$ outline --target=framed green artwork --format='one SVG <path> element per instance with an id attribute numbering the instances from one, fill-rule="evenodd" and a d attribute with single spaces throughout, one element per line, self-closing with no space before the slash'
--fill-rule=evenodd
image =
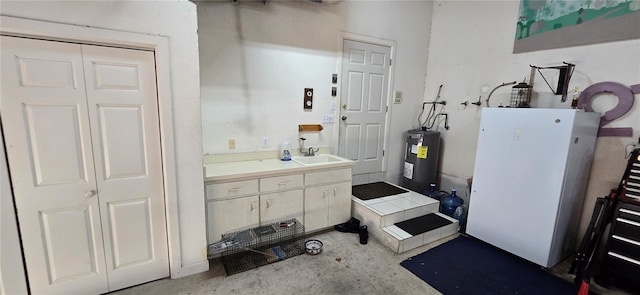
<path id="1" fill-rule="evenodd" d="M 640 0 L 521 0 L 514 45 L 514 53 L 592 44 L 635 39 L 640 39 Z"/>

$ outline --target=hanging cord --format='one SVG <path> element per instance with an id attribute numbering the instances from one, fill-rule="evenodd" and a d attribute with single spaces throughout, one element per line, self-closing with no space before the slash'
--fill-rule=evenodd
<path id="1" fill-rule="evenodd" d="M 427 126 L 431 119 L 432 119 L 436 112 L 436 103 L 432 104 L 428 113 L 427 117 L 423 123 L 422 121 L 422 127 L 428 127 L 426 128 L 429 129 L 431 128 Z"/>
<path id="2" fill-rule="evenodd" d="M 427 117 L 423 124 L 423 126 L 427 129 L 432 129 L 435 123 L 437 116 L 442 113 L 443 108 L 446 103 L 445 101 L 439 102 L 441 90 L 442 86 L 443 85 L 441 85 L 438 91 L 437 97 L 436 98 L 432 103 L 432 107 L 431 107 Z M 437 111 L 437 104 L 441 104 L 442 105 L 440 108 L 440 112 Z"/>
<path id="3" fill-rule="evenodd" d="M 446 104 L 443 102 L 438 102 L 440 98 L 441 88 L 442 90 L 443 85 L 440 85 L 435 99 L 433 102 L 423 102 L 422 108 L 422 112 L 420 114 L 418 118 L 418 122 L 421 128 L 425 128 L 430 129 L 430 127 L 427 127 L 428 124 L 436 114 L 436 104 Z M 430 109 L 425 120 L 423 122 L 421 119 L 424 113 L 424 108 L 425 104 L 432 104 Z"/>
<path id="4" fill-rule="evenodd" d="M 440 108 L 440 112 L 436 111 L 436 107 L 434 103 L 433 107 L 433 111 L 432 115 L 428 118 L 428 121 L 425 121 L 425 126 L 427 126 L 427 129 L 432 129 L 434 126 L 437 120 L 437 117 L 441 115 L 443 110 L 444 106 L 441 106 Z"/>
<path id="5" fill-rule="evenodd" d="M 419 116 L 418 117 L 418 124 L 420 127 L 424 127 L 424 124 L 422 120 L 421 119 L 424 113 L 425 106 L 426 102 L 423 102 L 422 106 L 422 110 Z"/>

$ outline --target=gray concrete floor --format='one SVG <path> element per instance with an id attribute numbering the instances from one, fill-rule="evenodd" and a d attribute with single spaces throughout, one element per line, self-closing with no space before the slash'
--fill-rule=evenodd
<path id="1" fill-rule="evenodd" d="M 418 294 L 424 295 L 442 294 L 399 265 L 403 260 L 421 253 L 453 238 L 458 235 L 452 236 L 401 254 L 396 254 L 371 237 L 367 245 L 360 245 L 357 234 L 329 231 L 312 236 L 324 243 L 323 252 L 315 256 L 305 254 L 227 277 L 223 266 L 219 260 L 212 260 L 210 271 L 174 280 L 164 279 L 125 289 L 111 293 L 119 295 L 142 294 L 313 294 Z M 593 285 L 590 290 L 602 295 L 629 294 L 616 290 L 607 290 Z M 572 280 L 571 276 L 565 275 L 568 266 L 564 263 L 551 270 L 567 280 Z"/>

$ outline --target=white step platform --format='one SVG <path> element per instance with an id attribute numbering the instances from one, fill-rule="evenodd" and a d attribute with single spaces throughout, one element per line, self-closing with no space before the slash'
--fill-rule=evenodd
<path id="1" fill-rule="evenodd" d="M 446 237 L 457 233 L 458 229 L 458 221 L 446 215 L 439 213 L 439 201 L 409 190 L 408 192 L 390 196 L 368 200 L 362 200 L 352 195 L 352 216 L 360 220 L 360 225 L 367 225 L 370 236 L 374 237 L 397 253 L 401 253 Z M 452 223 L 420 234 L 412 235 L 394 224 L 432 213 L 449 221 Z"/>

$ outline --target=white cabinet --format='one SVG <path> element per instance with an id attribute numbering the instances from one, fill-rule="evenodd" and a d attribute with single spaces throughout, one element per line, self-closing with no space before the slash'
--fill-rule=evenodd
<path id="1" fill-rule="evenodd" d="M 332 188 L 329 192 L 329 200 L 327 212 L 328 217 L 327 220 L 327 226 L 332 226 L 338 224 L 343 223 L 349 220 L 351 216 L 351 198 L 352 184 L 350 179 L 348 182 L 344 182 L 333 185 L 327 186 Z"/>
<path id="2" fill-rule="evenodd" d="M 351 215 L 351 165 L 346 169 L 344 165 L 332 168 L 327 167 L 298 169 L 289 170 L 285 169 L 277 170 L 278 173 L 254 173 L 248 176 L 229 174 L 219 179 L 206 182 L 208 242 L 213 243 L 219 241 L 222 234 L 241 229 L 293 218 L 303 222 L 306 232 L 322 229 L 348 220 Z"/>
<path id="3" fill-rule="evenodd" d="M 260 195 L 260 222 L 263 224 L 294 218 L 300 221 L 303 220 L 303 189 L 297 189 L 288 191 L 271 193 Z"/>
<path id="4" fill-rule="evenodd" d="M 262 224 L 294 218 L 300 221 L 303 219 L 303 174 L 295 174 L 264 178 L 260 178 L 260 221 Z"/>
<path id="5" fill-rule="evenodd" d="M 207 212 L 208 216 L 207 223 L 208 241 L 211 242 L 220 240 L 222 234 L 237 229 L 259 225 L 259 219 L 260 215 L 259 206 L 259 181 L 256 179 L 236 181 L 206 184 Z"/>
<path id="6" fill-rule="evenodd" d="M 294 218 L 303 221 L 303 174 L 290 174 L 276 176 L 224 182 L 212 182 L 206 184 L 208 236 L 209 243 L 219 241 L 222 235 L 228 232 L 272 222 Z"/>
<path id="7" fill-rule="evenodd" d="M 219 240 L 224 233 L 242 228 L 255 226 L 259 225 L 259 199 L 258 195 L 254 195 L 231 199 L 207 202 L 208 222 L 208 239 L 210 243 Z"/>
<path id="8" fill-rule="evenodd" d="M 313 231 L 337 224 L 345 222 L 351 217 L 351 169 L 342 169 L 340 170 L 334 170 L 306 173 L 305 178 L 304 222 L 306 231 Z"/>

